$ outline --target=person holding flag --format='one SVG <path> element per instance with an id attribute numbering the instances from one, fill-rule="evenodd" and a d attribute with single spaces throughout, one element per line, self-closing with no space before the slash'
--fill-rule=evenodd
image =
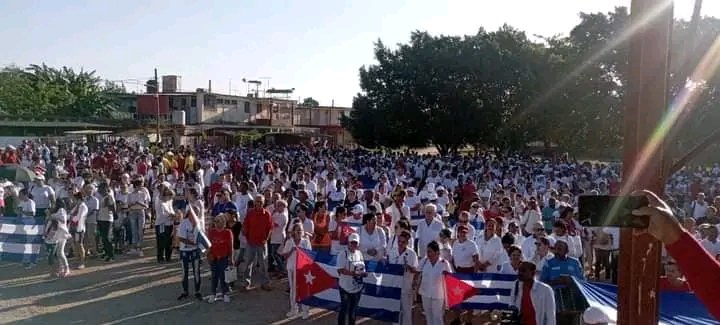
<path id="1" fill-rule="evenodd" d="M 426 248 L 426 256 L 420 265 L 421 277 L 419 289 L 419 293 L 422 298 L 422 304 L 426 319 L 426 324 L 431 325 L 439 325 L 444 324 L 444 313 L 446 304 L 445 297 L 446 295 L 445 290 L 444 273 L 453 273 L 452 267 L 448 261 L 440 257 L 440 249 L 439 244 L 435 241 L 431 241 Z"/>
<path id="2" fill-rule="evenodd" d="M 180 243 L 180 256 L 183 272 L 183 277 L 182 281 L 183 293 L 177 298 L 180 300 L 187 298 L 189 294 L 189 274 L 190 268 L 192 268 L 195 293 L 195 297 L 199 300 L 203 299 L 202 295 L 200 292 L 201 283 L 200 256 L 201 251 L 197 243 L 198 235 L 200 231 L 194 210 L 190 209 L 185 215 L 179 226 L 176 234 Z"/>
<path id="3" fill-rule="evenodd" d="M 403 265 L 405 269 L 403 277 L 403 283 L 401 291 L 401 311 L 399 324 L 406 325 L 412 324 L 412 314 L 414 293 L 413 284 L 419 263 L 417 254 L 413 250 L 409 248 L 409 244 L 412 237 L 409 231 L 403 229 L 396 233 L 397 239 L 397 246 L 390 250 L 388 256 L 388 263 Z"/>
<path id="4" fill-rule="evenodd" d="M 291 237 L 286 239 L 280 253 L 287 261 L 286 266 L 288 273 L 288 279 L 290 290 L 290 294 L 289 298 L 290 302 L 290 309 L 286 316 L 289 317 L 295 317 L 299 312 L 300 308 L 302 311 L 302 319 L 308 319 L 309 315 L 308 306 L 304 305 L 298 306 L 297 299 L 297 274 L 296 270 L 297 252 L 298 248 L 302 249 L 311 250 L 312 248 L 311 244 L 308 238 L 305 238 L 302 223 L 296 219 L 291 226 Z"/>
<path id="5" fill-rule="evenodd" d="M 356 313 L 364 286 L 363 279 L 368 274 L 365 270 L 365 264 L 363 254 L 359 249 L 360 237 L 357 233 L 352 233 L 348 239 L 348 248 L 337 256 L 337 263 L 339 279 L 338 280 L 338 287 L 340 295 L 340 310 L 338 314 L 338 324 L 343 325 L 355 325 Z"/>

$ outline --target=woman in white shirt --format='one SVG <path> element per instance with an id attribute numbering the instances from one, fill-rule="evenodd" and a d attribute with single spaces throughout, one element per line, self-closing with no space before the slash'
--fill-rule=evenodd
<path id="1" fill-rule="evenodd" d="M 480 253 L 479 259 L 480 263 L 479 268 L 480 272 L 497 272 L 503 254 L 506 254 L 500 239 L 496 234 L 496 221 L 490 218 L 487 222 L 483 231 L 479 232 L 476 239 L 476 243 Z"/>
<path id="2" fill-rule="evenodd" d="M 363 255 L 359 248 L 360 240 L 360 236 L 356 233 L 349 235 L 348 244 L 348 248 L 337 256 L 338 278 L 338 288 L 340 296 L 340 309 L 338 315 L 338 324 L 354 324 L 355 322 L 357 308 L 362 295 L 363 283 L 363 278 L 367 276 Z"/>
<path id="3" fill-rule="evenodd" d="M 377 226 L 377 215 L 370 213 L 363 215 L 363 224 L 360 230 L 360 245 L 359 247 L 363 254 L 363 258 L 366 260 L 371 260 L 378 261 L 384 258 L 387 244 L 387 238 L 383 230 Z"/>
<path id="4" fill-rule="evenodd" d="M 144 230 L 146 209 L 150 208 L 150 197 L 148 191 L 143 185 L 143 180 L 134 180 L 133 185 L 134 191 L 128 195 L 128 205 L 129 209 L 128 213 L 128 217 L 131 227 L 132 244 L 134 248 L 133 252 L 134 252 L 140 257 L 144 256 L 141 248 L 144 235 Z"/>
<path id="5" fill-rule="evenodd" d="M 508 249 L 509 261 L 504 262 L 501 266 L 499 273 L 506 274 L 518 274 L 518 270 L 523 260 L 522 252 L 520 246 L 513 245 Z"/>
<path id="6" fill-rule="evenodd" d="M 17 212 L 18 216 L 31 218 L 35 216 L 36 212 L 36 207 L 35 203 L 30 194 L 26 189 L 23 189 L 18 192 L 19 200 L 17 208 Z"/>
<path id="7" fill-rule="evenodd" d="M 289 219 L 286 200 L 279 199 L 275 201 L 271 217 L 273 225 L 270 236 L 270 261 L 274 264 L 276 272 L 281 272 L 285 267 L 283 260 L 280 255 L 283 242 L 285 242 L 286 235 L 285 230 L 287 226 Z M 291 230 L 292 233 L 295 230 Z"/>
<path id="8" fill-rule="evenodd" d="M 311 250 L 311 244 L 308 238 L 304 237 L 304 231 L 301 223 L 295 222 L 291 227 L 291 237 L 284 241 L 283 247 L 281 249 L 280 254 L 287 260 L 286 269 L 287 269 L 290 292 L 289 298 L 290 302 L 290 311 L 285 315 L 288 317 L 293 317 L 297 315 L 300 308 L 302 311 L 302 318 L 306 320 L 309 316 L 308 311 L 308 306 L 304 305 L 298 306 L 298 305 L 295 299 L 296 295 L 296 270 L 297 249 L 300 248 L 308 250 Z"/>
<path id="9" fill-rule="evenodd" d="M 449 262 L 441 257 L 439 251 L 439 246 L 437 242 L 433 241 L 426 246 L 426 256 L 420 264 L 421 278 L 419 292 L 422 298 L 422 303 L 426 318 L 427 325 L 440 325 L 444 324 L 445 298 L 445 286 L 443 276 L 444 272 L 453 272 Z"/>
<path id="10" fill-rule="evenodd" d="M 58 276 L 62 278 L 70 275 L 69 263 L 65 254 L 65 248 L 67 240 L 71 238 L 71 235 L 67 225 L 68 217 L 64 202 L 59 200 L 56 206 L 56 211 L 51 216 L 51 220 L 57 223 L 54 235 L 54 239 L 56 243 L 55 252 L 59 263 Z"/>
<path id="11" fill-rule="evenodd" d="M 388 252 L 393 250 L 397 250 L 399 246 L 398 243 L 398 238 L 397 234 L 401 232 L 406 231 L 411 234 L 411 238 L 415 238 L 414 233 L 412 230 L 410 223 L 407 219 L 403 218 L 396 223 L 394 228 L 393 235 L 388 243 Z M 412 239 L 408 244 L 409 249 L 414 249 L 414 241 Z"/>
<path id="12" fill-rule="evenodd" d="M 79 262 L 78 269 L 85 269 L 85 257 L 86 253 L 84 245 L 84 241 L 86 229 L 86 220 L 89 210 L 83 199 L 82 194 L 79 192 L 74 195 L 73 201 L 74 207 L 70 215 L 70 231 L 73 236 L 74 242 L 74 247 L 73 251 L 79 256 Z"/>
<path id="13" fill-rule="evenodd" d="M 418 273 L 417 269 L 419 264 L 417 255 L 409 246 L 412 237 L 409 231 L 405 230 L 401 230 L 396 233 L 398 246 L 388 251 L 388 262 L 394 264 L 404 265 L 405 269 L 403 277 L 403 285 L 401 291 L 401 307 L 399 324 L 406 325 L 412 324 L 412 310 L 414 294 L 413 285 L 415 273 Z"/>
<path id="14" fill-rule="evenodd" d="M 155 213 L 156 217 L 155 226 L 157 249 L 157 259 L 158 263 L 170 262 L 172 251 L 172 237 L 175 214 L 173 207 L 173 200 L 175 196 L 171 189 L 163 187 L 162 186 L 159 199 L 155 203 Z"/>

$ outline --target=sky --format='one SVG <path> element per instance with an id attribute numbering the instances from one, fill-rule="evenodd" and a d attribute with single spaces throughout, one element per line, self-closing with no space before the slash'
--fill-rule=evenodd
<path id="1" fill-rule="evenodd" d="M 182 89 L 188 91 L 208 87 L 208 80 L 212 80 L 212 91 L 240 95 L 248 91 L 242 79 L 262 79 L 266 86 L 282 89 L 295 88 L 294 98 L 313 97 L 323 105 L 350 106 L 354 95 L 360 91 L 358 68 L 374 63 L 373 46 L 379 38 L 387 45 L 408 42 L 411 31 L 422 30 L 433 34 L 462 35 L 475 34 L 480 27 L 493 31 L 506 23 L 527 33 L 548 36 L 568 33 L 579 21 L 578 12 L 609 12 L 616 6 L 630 6 L 630 0 L 382 0 L 263 0 L 214 0 L 204 1 L 182 0 L 109 1 L 77 0 L 2 0 L 0 4 L 0 66 L 45 63 L 51 66 L 64 66 L 94 70 L 105 80 L 123 81 L 128 90 L 135 91 L 158 69 L 158 75 L 180 75 Z M 692 11 L 693 0 L 675 0 L 675 17 L 689 19 Z M 703 1 L 703 15 L 720 17 L 720 1 Z"/>

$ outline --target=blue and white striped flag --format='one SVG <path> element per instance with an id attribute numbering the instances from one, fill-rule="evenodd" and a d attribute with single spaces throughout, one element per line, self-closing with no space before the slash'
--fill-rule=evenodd
<path id="1" fill-rule="evenodd" d="M 446 273 L 445 277 L 446 295 L 448 307 L 475 310 L 510 310 L 511 297 L 518 275 L 510 274 L 484 273 Z"/>
<path id="2" fill-rule="evenodd" d="M 386 322 L 398 322 L 400 310 L 400 303 L 404 269 L 402 265 L 371 262 L 366 262 L 366 270 L 369 274 L 364 280 L 364 288 L 356 315 Z M 331 310 L 338 311 L 340 304 L 340 295 L 336 284 L 335 288 L 327 289 L 299 302 L 305 305 Z M 335 255 L 313 251 L 308 253 L 313 257 L 314 261 L 334 278 L 338 278 Z"/>
<path id="3" fill-rule="evenodd" d="M 41 247 L 43 243 L 43 236 L 45 227 L 44 223 L 33 218 L 6 217 L 0 219 L 0 261 L 23 262 L 35 262 L 40 252 Z"/>

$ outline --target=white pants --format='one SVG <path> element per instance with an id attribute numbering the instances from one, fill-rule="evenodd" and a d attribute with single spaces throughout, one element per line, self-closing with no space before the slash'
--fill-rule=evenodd
<path id="1" fill-rule="evenodd" d="M 289 300 L 290 304 L 290 311 L 298 311 L 299 307 L 304 311 L 308 311 L 308 306 L 304 305 L 297 306 L 296 297 L 296 272 L 294 268 L 287 268 L 288 274 L 288 282 L 290 290 Z"/>
<path id="2" fill-rule="evenodd" d="M 401 302 L 400 323 L 398 324 L 405 325 L 412 325 L 413 306 L 414 294 L 412 289 L 406 290 L 404 287 L 401 296 Z"/>
<path id="3" fill-rule="evenodd" d="M 422 295 L 422 303 L 426 319 L 426 324 L 431 325 L 440 325 L 444 324 L 444 307 L 445 303 L 443 298 L 429 298 Z"/>

